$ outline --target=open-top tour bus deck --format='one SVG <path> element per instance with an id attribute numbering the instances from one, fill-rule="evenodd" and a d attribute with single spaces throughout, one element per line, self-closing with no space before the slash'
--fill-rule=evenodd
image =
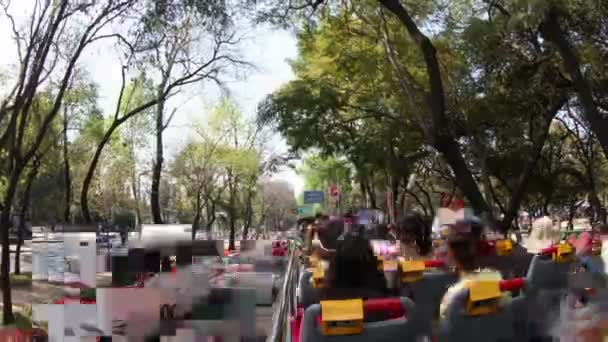
<path id="1" fill-rule="evenodd" d="M 354 298 L 343 300 L 323 300 L 322 294 L 327 266 L 319 260 L 312 258 L 304 265 L 298 249 L 292 249 L 273 321 L 273 330 L 268 342 L 357 341 L 497 341 L 516 341 L 551 340 L 555 335 L 555 328 L 563 317 L 564 303 L 572 303 L 570 310 L 593 303 L 598 299 L 597 293 L 606 285 L 591 280 L 585 274 L 572 246 L 565 242 L 545 249 L 531 257 L 525 276 L 501 280 L 483 279 L 466 281 L 456 292 L 439 317 L 439 306 L 448 288 L 458 282 L 459 276 L 439 260 L 415 261 L 378 255 L 378 267 L 386 273 L 398 273 L 394 296 L 376 299 Z M 514 247 L 510 240 L 498 240 L 485 243 L 485 248 L 496 258 L 503 258 L 508 261 Z"/>

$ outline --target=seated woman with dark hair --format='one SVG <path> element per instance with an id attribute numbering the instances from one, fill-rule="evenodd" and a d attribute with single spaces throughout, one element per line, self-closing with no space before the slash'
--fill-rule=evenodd
<path id="1" fill-rule="evenodd" d="M 371 298 L 383 297 L 389 294 L 385 277 L 383 273 L 377 269 L 377 260 L 373 253 L 369 241 L 360 234 L 346 234 L 344 240 L 339 241 L 335 254 L 331 260 L 325 281 L 324 295 L 325 299 Z"/>
<path id="2" fill-rule="evenodd" d="M 397 231 L 397 238 L 400 242 L 401 255 L 407 258 L 414 259 L 426 259 L 431 253 L 432 241 L 430 224 L 419 214 L 415 212 L 409 212 L 398 220 L 396 225 Z"/>
<path id="3" fill-rule="evenodd" d="M 482 238 L 482 232 L 483 228 L 479 220 L 475 218 L 461 220 L 450 226 L 448 236 L 448 252 L 449 260 L 459 273 L 459 281 L 448 289 L 444 296 L 440 306 L 440 316 L 443 317 L 448 305 L 451 301 L 454 295 L 466 286 L 467 282 L 473 280 L 502 280 L 502 276 L 500 272 L 490 268 L 482 268 L 483 260 L 479 248 L 479 244 Z M 509 292 L 503 292 L 503 300 L 508 300 L 512 297 Z"/>

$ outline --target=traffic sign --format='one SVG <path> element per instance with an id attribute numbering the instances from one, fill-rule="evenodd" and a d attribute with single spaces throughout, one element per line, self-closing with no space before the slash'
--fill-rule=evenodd
<path id="1" fill-rule="evenodd" d="M 339 188 L 337 185 L 333 185 L 329 188 L 329 192 L 330 200 L 334 203 L 338 201 L 340 196 Z"/>
<path id="2" fill-rule="evenodd" d="M 324 199 L 324 195 L 325 195 L 323 191 L 304 191 L 304 203 L 307 204 L 318 204 L 323 203 Z"/>
<path id="3" fill-rule="evenodd" d="M 298 206 L 297 210 L 297 214 L 300 216 L 314 216 L 314 210 L 313 206 L 307 205 L 303 205 L 305 206 Z"/>

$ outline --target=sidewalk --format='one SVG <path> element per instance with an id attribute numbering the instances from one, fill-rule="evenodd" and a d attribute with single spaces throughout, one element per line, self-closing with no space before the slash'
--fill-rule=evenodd
<path id="1" fill-rule="evenodd" d="M 19 286 L 13 287 L 11 290 L 13 306 L 24 306 L 30 304 L 40 304 L 49 303 L 64 296 L 64 285 L 53 284 L 42 281 L 33 281 L 31 285 Z"/>

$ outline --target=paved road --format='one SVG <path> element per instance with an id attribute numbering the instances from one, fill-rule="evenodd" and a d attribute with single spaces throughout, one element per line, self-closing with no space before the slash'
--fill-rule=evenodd
<path id="1" fill-rule="evenodd" d="M 20 257 L 21 261 L 21 272 L 32 272 L 32 260 L 31 241 L 25 241 L 21 249 L 21 253 Z M 11 250 L 10 257 L 11 273 L 13 273 L 14 264 L 15 260 L 16 245 L 10 245 L 10 252 Z M 2 250 L 0 246 L 0 254 Z"/>
<path id="2" fill-rule="evenodd" d="M 258 306 L 256 310 L 256 330 L 258 331 L 258 335 L 269 336 L 271 332 L 272 324 L 272 318 L 276 305 L 271 306 Z"/>

